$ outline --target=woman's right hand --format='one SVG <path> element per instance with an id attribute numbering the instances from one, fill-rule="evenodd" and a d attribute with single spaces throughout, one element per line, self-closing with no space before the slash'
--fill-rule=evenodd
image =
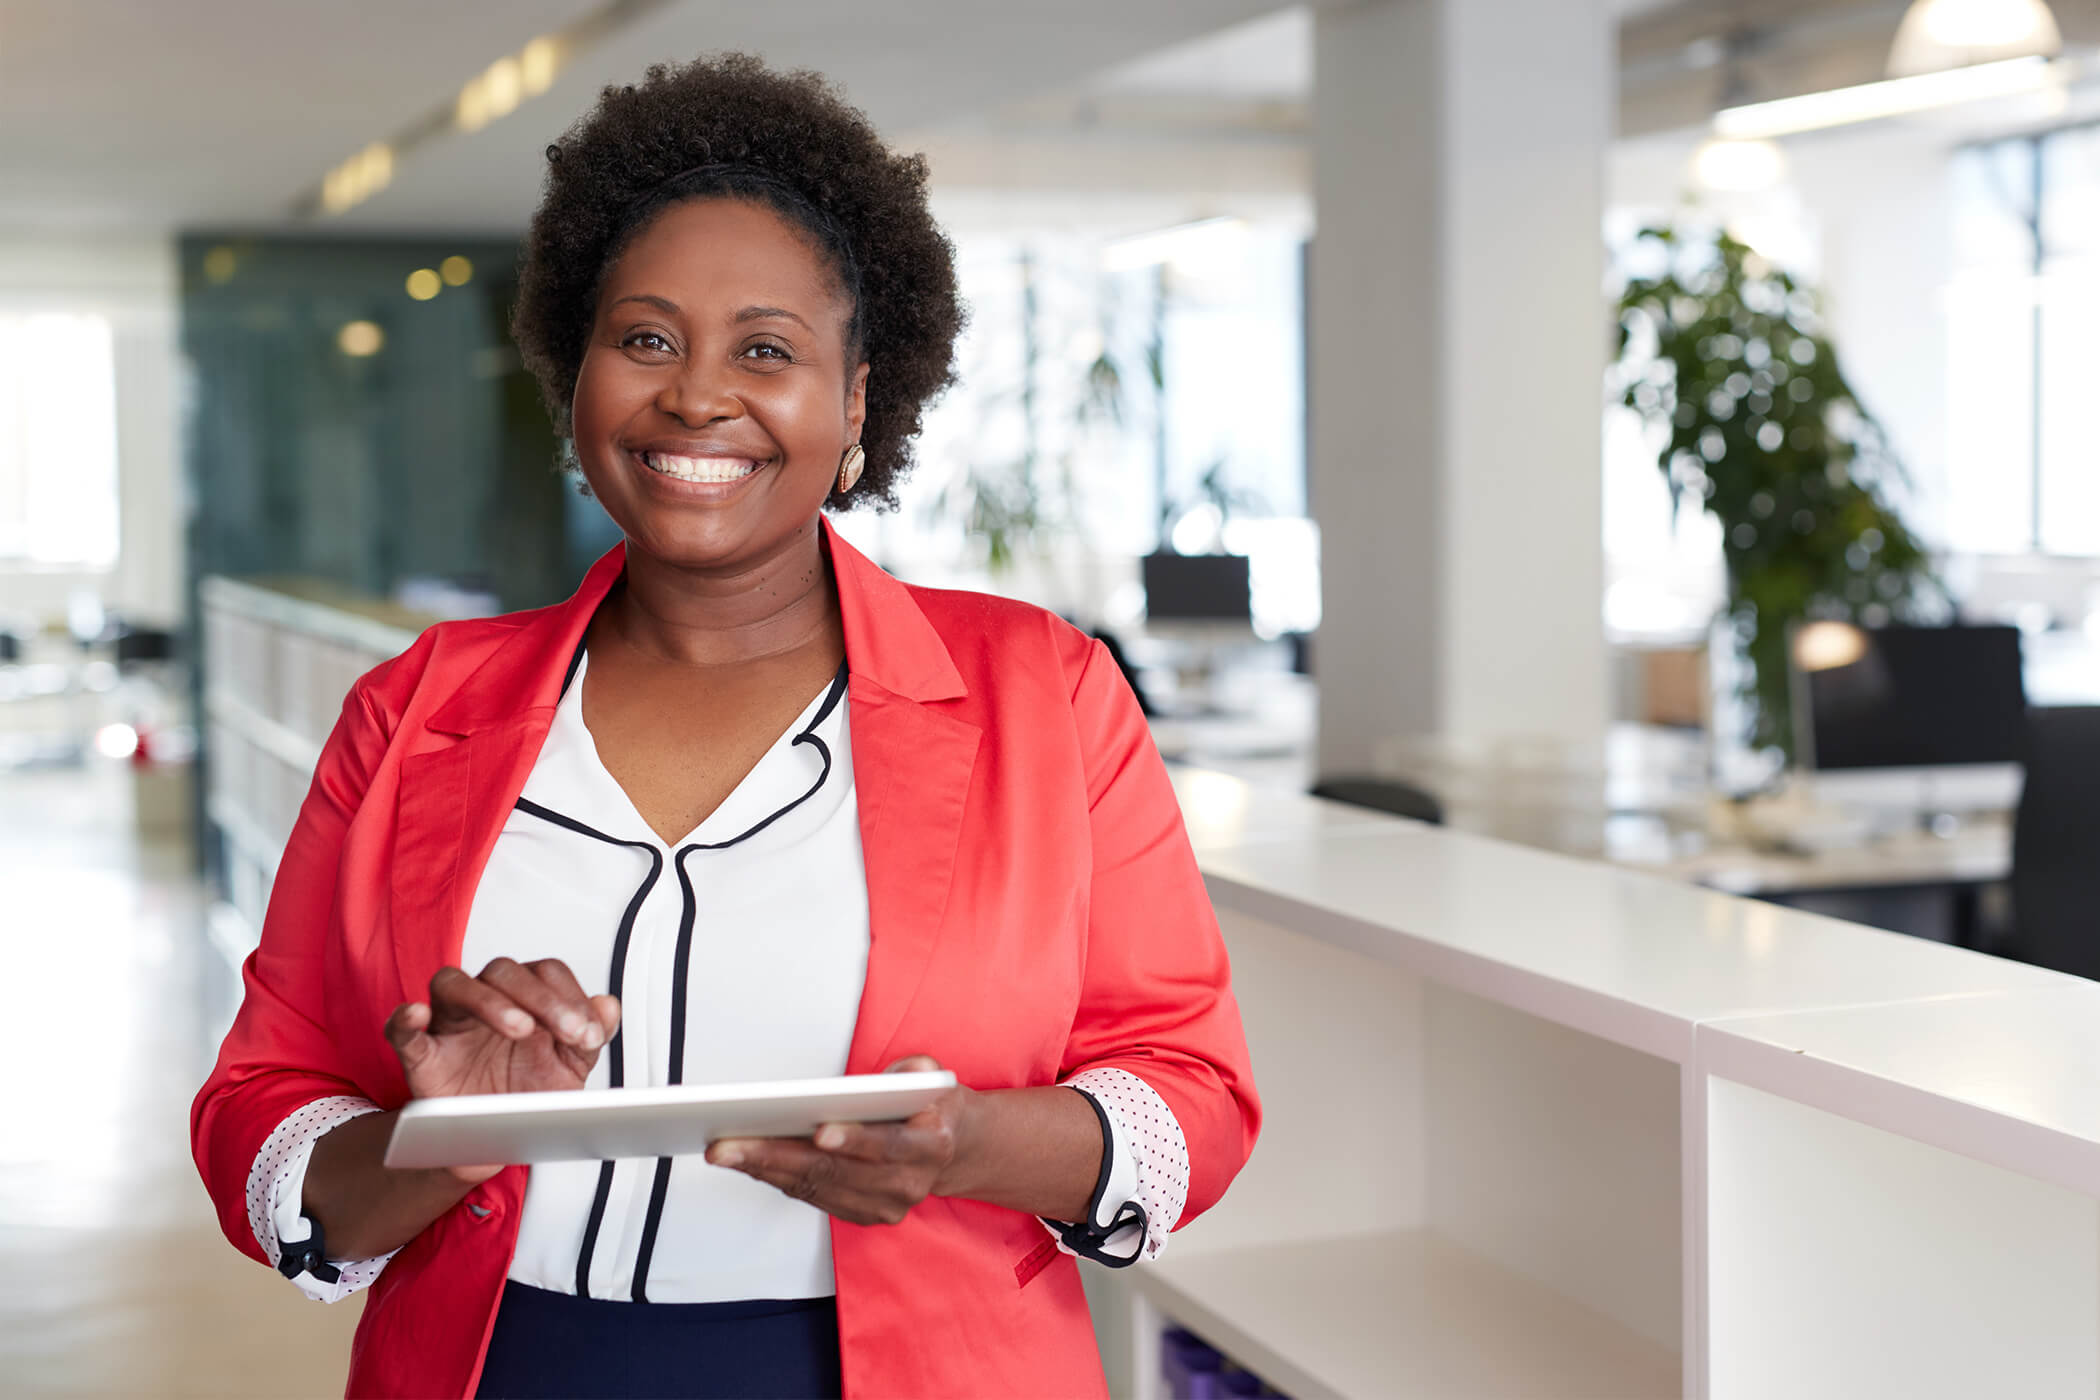
<path id="1" fill-rule="evenodd" d="M 613 996 L 587 996 L 567 966 L 555 958 L 524 964 L 498 957 L 475 978 L 456 967 L 441 968 L 430 981 L 430 1001 L 403 1003 L 387 1019 L 384 1032 L 398 1055 L 413 1098 L 580 1088 L 619 1024 L 620 1005 Z M 477 1182 L 495 1174 L 500 1166 L 451 1168 L 462 1180 Z"/>

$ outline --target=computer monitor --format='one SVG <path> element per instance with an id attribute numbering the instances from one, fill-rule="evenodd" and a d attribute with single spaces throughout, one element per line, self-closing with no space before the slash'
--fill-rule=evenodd
<path id="1" fill-rule="evenodd" d="M 1143 557 L 1142 564 L 1148 631 L 1160 624 L 1196 624 L 1200 626 L 1245 629 L 1251 625 L 1250 565 L 1247 556 L 1231 554 L 1183 555 L 1162 551 Z"/>
<path id="2" fill-rule="evenodd" d="M 1864 627 L 1828 621 L 1803 624 L 1790 637 L 1789 654 L 1797 753 L 1801 766 L 1815 772 L 1817 793 L 1828 800 L 1944 811 L 2008 807 L 2018 799 L 2026 720 L 2020 632 L 2012 626 Z"/>

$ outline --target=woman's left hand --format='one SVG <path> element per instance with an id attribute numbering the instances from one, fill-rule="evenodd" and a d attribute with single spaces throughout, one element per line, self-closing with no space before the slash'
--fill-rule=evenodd
<path id="1" fill-rule="evenodd" d="M 813 1140 L 778 1138 L 717 1140 L 705 1152 L 709 1163 L 738 1170 L 848 1222 L 858 1224 L 897 1224 L 928 1194 L 937 1194 L 966 1141 L 975 1093 L 959 1084 L 909 1119 L 897 1123 L 827 1124 L 820 1127 Z M 892 1063 L 885 1072 L 929 1071 L 943 1068 L 933 1057 L 918 1054 Z"/>

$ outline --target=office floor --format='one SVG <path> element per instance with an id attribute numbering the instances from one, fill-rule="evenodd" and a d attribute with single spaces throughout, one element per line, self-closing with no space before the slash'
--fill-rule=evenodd
<path id="1" fill-rule="evenodd" d="M 205 938 L 205 896 L 179 848 L 134 837 L 129 774 L 123 766 L 99 760 L 85 769 L 0 772 L 0 984 L 14 989 L 0 1077 L 0 1396 L 291 1396 L 340 1394 L 359 1304 L 316 1305 L 231 1248 L 221 1235 L 188 1155 L 187 1111 L 238 996 L 234 975 Z"/>

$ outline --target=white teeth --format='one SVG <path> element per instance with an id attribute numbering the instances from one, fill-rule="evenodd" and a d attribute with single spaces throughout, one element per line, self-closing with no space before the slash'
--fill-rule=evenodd
<path id="1" fill-rule="evenodd" d="M 645 453 L 641 458 L 652 470 L 681 480 L 700 482 L 726 482 L 736 480 L 756 470 L 759 462 L 748 459 L 729 459 L 717 457 L 689 457 L 658 453 Z"/>

